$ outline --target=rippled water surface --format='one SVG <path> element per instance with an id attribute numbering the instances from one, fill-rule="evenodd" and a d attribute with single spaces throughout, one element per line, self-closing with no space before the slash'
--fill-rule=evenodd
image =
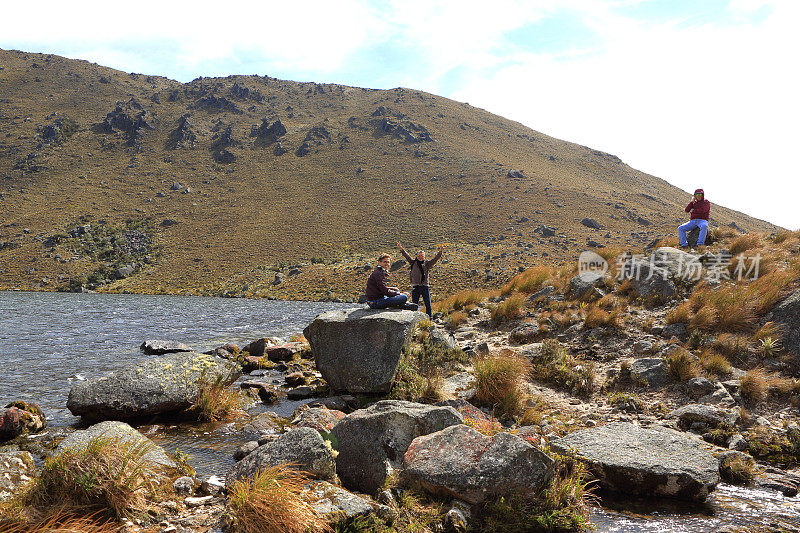
<path id="1" fill-rule="evenodd" d="M 43 407 L 51 427 L 72 425 L 79 421 L 64 408 L 68 393 L 75 380 L 101 376 L 132 362 L 149 357 L 140 352 L 138 346 L 146 339 L 180 340 L 200 352 L 231 341 L 242 345 L 253 339 L 266 336 L 286 337 L 301 330 L 320 312 L 353 306 L 348 304 L 160 296 L 6 292 L 0 293 L 0 405 L 19 399 L 34 401 Z M 722 526 L 762 526 L 781 522 L 800 527 L 800 498 L 786 498 L 773 491 L 747 489 L 721 484 L 704 505 L 619 501 L 604 498 L 592 511 L 592 519 L 600 532 L 710 532 Z M 139 429 L 171 453 L 178 449 L 189 455 L 200 476 L 223 475 L 233 463 L 232 452 L 243 442 L 236 429 L 241 422 L 198 424 L 160 423 Z M 268 409 L 286 417 L 304 402 L 284 401 L 275 406 L 253 408 L 251 414 Z"/>

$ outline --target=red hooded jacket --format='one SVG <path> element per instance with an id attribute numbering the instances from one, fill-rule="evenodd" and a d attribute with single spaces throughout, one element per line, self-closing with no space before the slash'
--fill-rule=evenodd
<path id="1" fill-rule="evenodd" d="M 694 194 L 698 194 L 702 195 L 702 200 L 694 200 L 688 204 L 685 210 L 687 213 L 691 213 L 690 219 L 700 219 L 708 221 L 710 212 L 710 203 L 705 197 L 703 189 L 697 189 Z"/>

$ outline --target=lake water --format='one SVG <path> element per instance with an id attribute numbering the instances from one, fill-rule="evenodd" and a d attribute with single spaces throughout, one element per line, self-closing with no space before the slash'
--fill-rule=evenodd
<path id="1" fill-rule="evenodd" d="M 17 399 L 37 402 L 44 411 L 52 428 L 65 427 L 79 422 L 65 408 L 67 396 L 75 380 L 97 377 L 147 357 L 138 348 L 147 339 L 180 340 L 199 352 L 230 342 L 241 345 L 260 337 L 286 337 L 301 330 L 318 314 L 327 310 L 354 307 L 349 304 L 164 296 L 10 292 L 0 292 L 0 406 Z M 722 526 L 764 526 L 779 521 L 800 526 L 800 498 L 786 498 L 775 492 L 740 488 L 721 484 L 704 506 L 646 502 L 604 502 L 592 510 L 592 517 L 601 532 L 711 531 Z M 149 429 L 147 434 L 171 453 L 178 449 L 188 454 L 199 475 L 224 474 L 233 462 L 230 454 L 243 441 L 237 434 L 235 423 L 220 424 L 168 424 Z M 301 402 L 284 402 L 269 409 L 287 417 Z M 263 405 L 254 411 L 267 409 Z"/>

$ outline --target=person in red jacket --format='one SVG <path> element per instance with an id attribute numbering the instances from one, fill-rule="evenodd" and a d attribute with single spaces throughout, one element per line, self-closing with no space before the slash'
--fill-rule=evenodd
<path id="1" fill-rule="evenodd" d="M 694 193 L 692 201 L 686 206 L 685 211 L 690 214 L 690 221 L 678 227 L 680 244 L 681 247 L 688 247 L 686 233 L 696 228 L 700 229 L 697 243 L 698 247 L 704 244 L 708 228 L 708 222 L 710 211 L 710 202 L 705 199 L 703 189 L 697 189 Z"/>

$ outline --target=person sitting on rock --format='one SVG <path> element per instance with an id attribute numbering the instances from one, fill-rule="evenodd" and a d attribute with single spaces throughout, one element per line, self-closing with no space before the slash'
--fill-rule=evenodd
<path id="1" fill-rule="evenodd" d="M 440 247 L 436 255 L 430 260 L 426 261 L 426 256 L 425 252 L 421 250 L 417 252 L 416 257 L 412 258 L 401 245 L 400 241 L 397 242 L 399 250 L 410 266 L 410 275 L 412 286 L 412 302 L 417 305 L 421 296 L 425 305 L 428 316 L 432 316 L 431 300 L 428 282 L 429 271 L 441 257 L 444 249 Z"/>
<path id="2" fill-rule="evenodd" d="M 391 255 L 383 253 L 379 256 L 376 267 L 368 278 L 366 290 L 366 300 L 370 308 L 375 309 L 384 309 L 392 307 L 408 309 L 412 309 L 416 310 L 418 306 L 411 304 L 407 304 L 409 294 L 401 292 L 397 287 L 390 287 L 386 285 L 386 279 L 388 275 L 388 269 L 391 263 Z"/>
<path id="3" fill-rule="evenodd" d="M 710 211 L 710 202 L 705 199 L 703 189 L 697 189 L 694 193 L 692 200 L 685 209 L 686 213 L 690 213 L 690 221 L 682 225 L 678 228 L 680 245 L 682 247 L 688 247 L 687 236 L 687 232 L 699 227 L 699 234 L 697 242 L 697 246 L 702 246 L 704 244 L 708 228 L 708 222 Z"/>

